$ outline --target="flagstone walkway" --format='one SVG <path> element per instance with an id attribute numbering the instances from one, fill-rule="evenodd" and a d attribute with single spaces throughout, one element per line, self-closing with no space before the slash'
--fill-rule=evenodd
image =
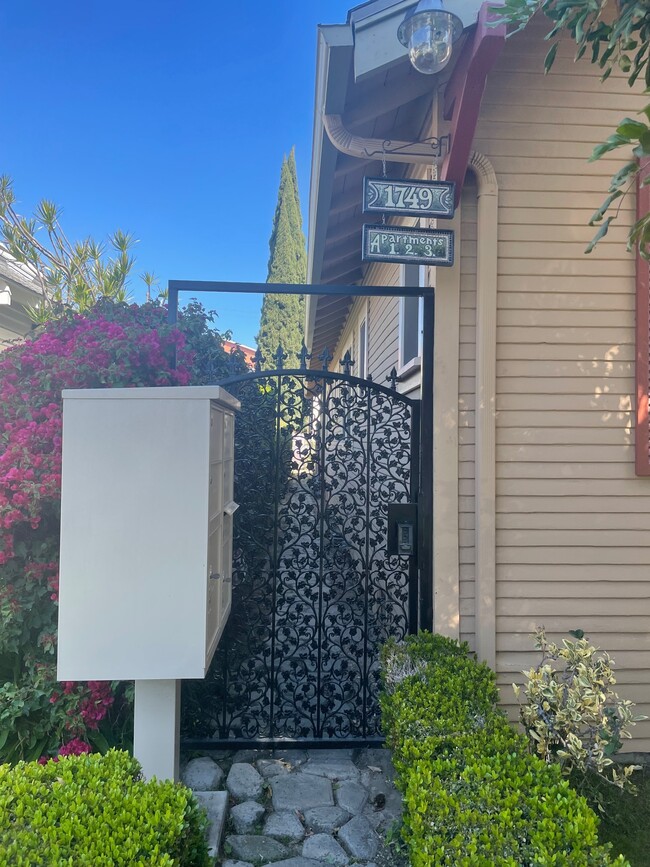
<path id="1" fill-rule="evenodd" d="M 212 854 L 222 867 L 370 867 L 401 867 L 407 863 L 385 841 L 385 835 L 401 816 L 401 798 L 393 783 L 393 771 L 389 751 L 381 749 L 338 750 L 241 751 L 237 753 L 213 752 L 191 760 L 182 769 L 182 781 L 190 786 L 207 809 L 210 822 L 209 840 Z"/>

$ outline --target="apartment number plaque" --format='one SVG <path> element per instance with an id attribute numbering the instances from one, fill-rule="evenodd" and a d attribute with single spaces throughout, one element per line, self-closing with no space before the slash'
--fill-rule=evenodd
<path id="1" fill-rule="evenodd" d="M 394 180 L 386 178 L 373 178 L 365 177 L 363 188 L 363 212 L 405 216 L 434 217 L 448 219 L 454 217 L 455 205 L 455 184 L 451 182 L 418 180 Z"/>
<path id="2" fill-rule="evenodd" d="M 449 230 L 421 229 L 399 226 L 373 225 L 363 224 L 362 259 L 368 261 L 445 266 L 452 266 L 454 262 L 454 232 Z"/>

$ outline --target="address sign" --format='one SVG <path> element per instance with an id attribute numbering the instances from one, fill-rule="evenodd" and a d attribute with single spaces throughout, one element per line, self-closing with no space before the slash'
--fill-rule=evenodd
<path id="1" fill-rule="evenodd" d="M 454 232 L 449 230 L 416 229 L 407 227 L 365 224 L 363 228 L 363 244 L 362 257 L 364 261 L 392 262 L 397 263 L 450 266 L 454 265 Z"/>
<path id="2" fill-rule="evenodd" d="M 366 178 L 364 179 L 363 202 L 363 213 L 376 212 L 398 215 L 428 217 L 453 218 L 455 206 L 454 200 L 455 188 L 454 182 L 430 181 L 399 181 L 382 178 Z"/>

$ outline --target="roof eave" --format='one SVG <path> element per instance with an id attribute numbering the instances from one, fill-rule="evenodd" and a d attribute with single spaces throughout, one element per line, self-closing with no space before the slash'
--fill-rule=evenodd
<path id="1" fill-rule="evenodd" d="M 307 283 L 318 284 L 321 280 L 328 212 L 330 206 L 337 152 L 329 140 L 323 124 L 323 113 L 342 113 L 345 103 L 351 67 L 353 62 L 354 38 L 352 25 L 318 26 L 315 100 L 309 208 L 308 249 L 308 266 Z M 317 302 L 317 296 L 308 296 L 306 306 L 306 344 L 311 345 Z"/>

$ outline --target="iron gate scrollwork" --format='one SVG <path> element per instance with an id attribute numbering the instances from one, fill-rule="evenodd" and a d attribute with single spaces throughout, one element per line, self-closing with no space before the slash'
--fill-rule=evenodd
<path id="1" fill-rule="evenodd" d="M 379 648 L 390 636 L 399 639 L 417 628 L 418 599 L 416 559 L 387 554 L 388 504 L 416 501 L 419 469 L 419 402 L 375 382 L 350 376 L 348 363 L 343 374 L 328 370 L 327 354 L 321 371 L 307 371 L 304 356 L 301 369 L 283 370 L 280 350 L 277 370 L 252 373 L 220 382 L 242 402 L 236 421 L 235 498 L 240 504 L 234 527 L 233 598 L 230 620 L 205 682 L 184 684 L 183 714 L 184 736 L 214 742 L 321 741 L 371 741 L 379 736 Z"/>

